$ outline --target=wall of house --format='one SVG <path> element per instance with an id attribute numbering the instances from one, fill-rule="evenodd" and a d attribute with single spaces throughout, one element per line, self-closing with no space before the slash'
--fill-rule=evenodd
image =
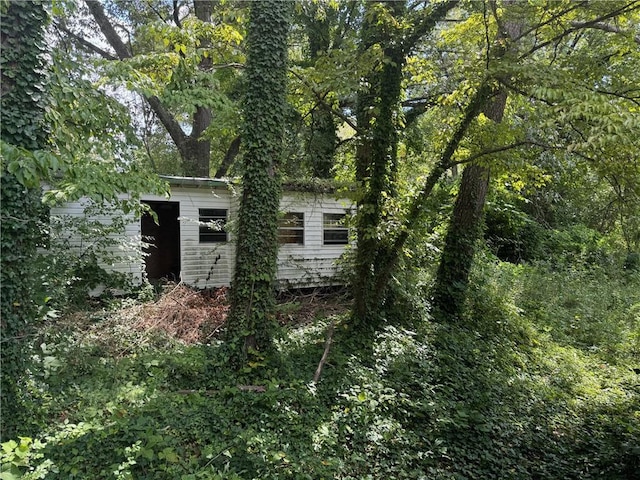
<path id="1" fill-rule="evenodd" d="M 134 280 L 141 281 L 144 266 L 141 262 L 140 250 L 141 246 L 140 226 L 138 222 L 134 222 L 133 215 L 123 215 L 123 219 L 126 223 L 124 234 L 110 234 L 105 238 L 96 239 L 101 233 L 96 233 L 97 229 L 92 229 L 92 224 L 101 224 L 107 227 L 113 224 L 114 216 L 108 213 L 95 213 L 87 216 L 84 209 L 91 203 L 84 198 L 61 206 L 51 208 L 50 213 L 53 222 L 59 221 L 64 227 L 58 233 L 60 242 L 66 241 L 70 249 L 73 249 L 78 256 L 87 255 L 92 251 L 99 250 L 102 258 L 109 258 L 108 263 L 101 262 L 100 266 L 108 270 L 127 274 L 132 276 Z M 72 227 L 81 219 L 86 219 L 92 222 L 82 227 L 87 231 L 82 235 Z"/>
<path id="2" fill-rule="evenodd" d="M 184 283 L 200 288 L 230 285 L 235 258 L 235 250 L 233 246 L 233 234 L 231 230 L 227 233 L 228 243 L 200 243 L 199 209 L 223 209 L 228 211 L 228 218 L 232 220 L 237 215 L 237 202 L 227 186 L 173 187 L 171 189 L 170 201 L 179 202 L 180 243 L 181 257 L 181 278 Z M 143 196 L 142 201 L 162 201 L 163 197 Z"/>
<path id="3" fill-rule="evenodd" d="M 196 186 L 172 186 L 170 199 L 150 195 L 142 197 L 142 201 L 160 202 L 164 201 L 179 202 L 180 245 L 181 255 L 181 278 L 184 283 L 200 288 L 230 285 L 235 261 L 235 246 L 233 240 L 234 220 L 237 216 L 239 197 L 232 192 L 232 188 L 220 182 L 209 184 L 203 183 Z M 341 283 L 339 259 L 348 247 L 347 245 L 326 245 L 323 241 L 323 214 L 328 213 L 344 214 L 350 206 L 347 201 L 335 199 L 332 194 L 284 192 L 281 204 L 281 211 L 304 213 L 304 244 L 281 244 L 279 250 L 277 278 L 280 288 L 293 287 L 323 286 Z M 125 237 L 120 239 L 125 244 L 117 248 L 123 260 L 105 266 L 110 269 L 131 274 L 140 280 L 145 266 L 139 259 L 141 232 L 140 221 L 133 221 L 127 225 Z M 200 209 L 224 209 L 228 211 L 229 225 L 226 243 L 203 243 L 200 239 Z M 85 216 L 83 202 L 79 200 L 51 210 L 51 215 Z M 102 222 L 110 222 L 109 216 L 95 217 Z M 78 239 L 74 244 L 75 248 L 84 248 Z"/>
<path id="4" fill-rule="evenodd" d="M 328 213 L 344 214 L 349 208 L 349 201 L 336 199 L 330 194 L 294 192 L 284 192 L 280 207 L 283 212 L 299 212 L 304 214 L 304 245 L 281 244 L 279 249 L 277 278 L 281 287 L 296 286 L 296 287 L 323 286 L 343 283 L 343 274 L 339 259 L 347 249 L 347 245 L 325 245 L 323 239 L 323 214 Z"/>

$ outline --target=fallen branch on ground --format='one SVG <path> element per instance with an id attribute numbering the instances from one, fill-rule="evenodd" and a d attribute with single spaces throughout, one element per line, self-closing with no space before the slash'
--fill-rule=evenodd
<path id="1" fill-rule="evenodd" d="M 332 321 L 328 328 L 324 351 L 313 378 L 313 383 L 316 384 L 318 383 L 320 376 L 322 372 L 322 369 L 327 359 L 332 342 L 332 338 L 335 326 L 335 321 Z"/>

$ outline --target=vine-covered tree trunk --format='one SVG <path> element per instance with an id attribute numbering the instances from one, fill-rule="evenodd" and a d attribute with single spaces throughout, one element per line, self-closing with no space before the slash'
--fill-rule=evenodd
<path id="1" fill-rule="evenodd" d="M 383 228 L 388 215 L 385 211 L 386 198 L 394 197 L 396 192 L 398 132 L 402 128 L 400 118 L 402 77 L 407 55 L 420 39 L 434 28 L 436 24 L 458 2 L 448 1 L 438 3 L 410 28 L 406 28 L 410 12 L 405 1 L 390 2 L 367 2 L 361 33 L 361 47 L 362 53 L 375 44 L 382 46 L 385 57 L 383 65 L 362 82 L 363 88 L 358 94 L 356 112 L 359 136 L 356 152 L 356 180 L 359 188 L 358 211 L 356 226 L 358 247 L 356 252 L 353 285 L 354 302 L 353 319 L 355 328 L 375 329 L 386 294 L 387 285 L 405 239 L 405 230 L 394 236 Z M 445 165 L 451 160 L 449 154 L 440 164 Z M 438 177 L 447 169 L 439 168 Z"/>
<path id="2" fill-rule="evenodd" d="M 286 109 L 287 58 L 287 37 L 291 2 L 287 0 L 257 0 L 251 3 L 247 44 L 248 54 L 246 70 L 247 91 L 244 107 L 244 130 L 243 134 L 244 160 L 243 189 L 237 231 L 237 251 L 235 272 L 231 293 L 231 309 L 228 317 L 227 340 L 233 345 L 232 360 L 236 365 L 243 365 L 250 355 L 270 349 L 274 318 L 274 287 L 277 263 L 277 222 L 281 189 L 278 166 L 283 150 L 284 120 Z"/>
<path id="3" fill-rule="evenodd" d="M 384 198 L 393 194 L 396 169 L 395 165 L 398 140 L 398 117 L 403 67 L 405 63 L 405 53 L 400 43 L 392 37 L 393 32 L 388 32 L 376 18 L 378 5 L 370 4 L 363 23 L 360 48 L 364 51 L 377 43 L 385 46 L 384 53 L 387 60 L 382 68 L 371 73 L 365 84 L 368 88 L 359 92 L 356 112 L 358 125 L 366 134 L 360 137 L 356 152 L 356 179 L 362 194 L 358 202 L 357 233 L 358 247 L 355 260 L 355 277 L 353 281 L 354 299 L 354 321 L 357 328 L 369 323 L 375 323 L 372 314 L 377 311 L 375 303 L 379 300 L 379 292 L 375 292 L 376 271 L 379 266 L 381 247 L 378 230 L 384 218 Z M 406 2 L 395 2 L 388 5 L 390 15 L 400 18 L 406 10 Z"/>
<path id="4" fill-rule="evenodd" d="M 39 225 L 41 207 L 39 189 L 26 188 L 14 175 L 2 170 L 0 209 L 1 214 L 0 317 L 2 336 L 2 345 L 0 349 L 1 387 L 0 410 L 2 414 L 0 436 L 3 440 L 22 435 L 30 435 L 25 431 L 28 414 L 22 405 L 21 398 L 24 392 L 20 384 L 25 371 L 25 356 L 24 345 L 29 338 L 37 318 L 37 301 L 35 297 L 39 284 L 35 267 L 36 247 L 41 235 Z M 41 149 L 44 145 L 46 134 L 43 124 L 44 85 L 42 56 L 44 41 L 44 27 L 47 17 L 42 2 L 36 1 L 3 3 L 0 7 L 1 29 L 1 74 L 0 135 L 5 142 L 31 150 Z"/>

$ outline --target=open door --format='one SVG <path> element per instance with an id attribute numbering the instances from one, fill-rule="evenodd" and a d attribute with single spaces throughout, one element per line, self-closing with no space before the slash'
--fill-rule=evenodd
<path id="1" fill-rule="evenodd" d="M 145 250 L 147 254 L 145 258 L 145 270 L 150 281 L 168 280 L 173 281 L 179 281 L 181 266 L 180 244 L 179 202 L 151 201 L 145 202 L 157 216 L 157 225 L 151 214 L 145 214 L 141 220 L 141 232 L 144 241 L 151 245 Z"/>

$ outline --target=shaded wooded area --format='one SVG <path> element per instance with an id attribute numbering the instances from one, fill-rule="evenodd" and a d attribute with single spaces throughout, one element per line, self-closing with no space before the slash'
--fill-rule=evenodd
<path id="1" fill-rule="evenodd" d="M 640 1 L 348 1 L 88 1 L 80 2 L 5 2 L 0 5 L 2 33 L 2 478 L 541 478 L 636 478 L 639 470 L 640 242 L 640 77 Z M 165 195 L 167 187 L 157 174 L 239 177 L 240 215 L 220 232 L 233 231 L 236 266 L 228 307 L 222 295 L 138 285 L 107 266 L 137 260 L 122 252 L 145 252 L 142 240 L 122 236 L 128 220 L 146 215 L 145 231 L 154 232 L 153 204 L 139 201 L 143 195 Z M 340 263 L 348 283 L 341 292 L 295 292 L 278 301 L 275 283 L 282 180 L 348 197 L 356 207 L 338 225 L 353 245 Z M 47 208 L 82 199 L 85 216 L 49 216 Z M 332 299 L 306 307 L 305 296 Z M 99 287 L 101 298 L 87 295 Z"/>

